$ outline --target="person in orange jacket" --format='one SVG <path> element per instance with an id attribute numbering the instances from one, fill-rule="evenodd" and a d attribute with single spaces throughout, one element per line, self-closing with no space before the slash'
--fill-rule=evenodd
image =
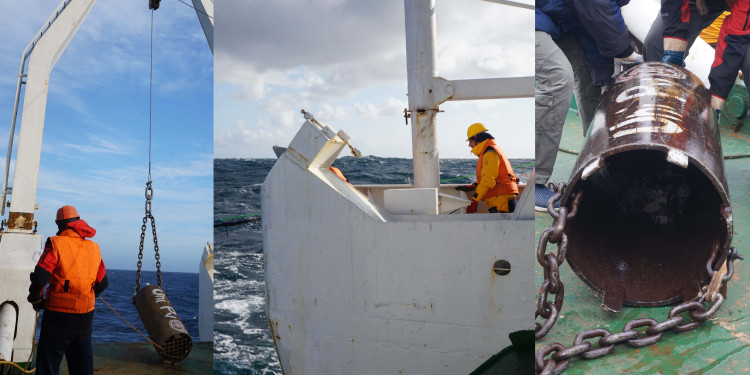
<path id="1" fill-rule="evenodd" d="M 474 155 L 479 157 L 476 168 L 477 180 L 473 185 L 456 187 L 457 190 L 468 191 L 475 190 L 471 205 L 467 207 L 466 212 L 471 213 L 476 212 L 477 205 L 480 200 L 486 201 L 490 213 L 507 212 L 514 212 L 516 204 L 515 198 L 518 194 L 517 179 L 507 158 L 495 141 L 493 136 L 489 134 L 486 126 L 480 123 L 473 123 L 467 130 L 467 139 Z"/>
<path id="2" fill-rule="evenodd" d="M 31 282 L 28 299 L 36 311 L 44 309 L 40 337 L 37 349 L 36 371 L 39 375 L 58 374 L 63 355 L 65 355 L 70 374 L 93 374 L 93 359 L 91 336 L 96 295 L 102 292 L 108 285 L 105 267 L 97 244 L 86 237 L 93 237 L 97 232 L 82 220 L 73 206 L 63 206 L 57 212 L 55 221 L 59 230 L 56 235 L 47 239 L 44 250 L 34 270 L 30 275 Z M 48 283 L 45 294 L 43 290 Z"/>

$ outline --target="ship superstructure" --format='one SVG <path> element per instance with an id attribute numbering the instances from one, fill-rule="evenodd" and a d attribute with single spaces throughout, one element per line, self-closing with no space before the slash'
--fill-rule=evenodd
<path id="1" fill-rule="evenodd" d="M 533 77 L 451 81 L 438 77 L 435 62 L 435 1 L 405 1 L 409 98 L 409 113 L 412 122 L 414 185 L 384 185 L 353 186 L 328 169 L 347 144 L 349 135 L 309 116 L 267 176 L 261 192 L 263 219 L 267 315 L 284 374 L 423 374 L 468 374 L 510 344 L 510 332 L 533 329 L 533 228 L 532 189 L 523 190 L 515 213 L 464 215 L 469 200 L 450 185 L 440 185 L 436 129 L 439 104 L 447 100 L 532 97 Z"/>

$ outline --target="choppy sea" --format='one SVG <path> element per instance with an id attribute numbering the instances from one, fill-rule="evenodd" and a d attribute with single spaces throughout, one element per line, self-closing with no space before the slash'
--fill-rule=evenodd
<path id="1" fill-rule="evenodd" d="M 243 373 L 265 375 L 280 375 L 281 371 L 265 316 L 263 254 L 261 222 L 250 222 L 235 226 L 216 227 L 214 231 L 215 257 L 214 312 L 214 373 L 219 374 Z M 260 214 L 260 189 L 265 177 L 275 163 L 276 159 L 215 159 L 214 164 L 214 220 L 245 215 Z M 384 158 L 369 156 L 358 159 L 351 157 L 340 158 L 334 163 L 353 184 L 405 184 L 412 176 L 412 159 Z M 440 161 L 441 179 L 444 183 L 468 184 L 474 181 L 476 159 L 445 159 Z M 519 179 L 525 183 L 533 167 L 533 159 L 511 159 L 511 163 Z"/>

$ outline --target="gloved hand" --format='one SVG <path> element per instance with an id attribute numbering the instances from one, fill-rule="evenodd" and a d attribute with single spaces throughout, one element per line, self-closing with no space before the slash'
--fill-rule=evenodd
<path id="1" fill-rule="evenodd" d="M 474 213 L 477 211 L 477 207 L 478 203 L 477 201 L 472 201 L 472 202 L 466 209 L 466 213 L 469 214 Z"/>
<path id="2" fill-rule="evenodd" d="M 618 74 L 633 67 L 634 66 L 643 63 L 644 61 L 641 55 L 633 51 L 633 53 L 627 57 L 623 58 L 614 58 L 615 66 L 615 74 Z"/>
<path id="3" fill-rule="evenodd" d="M 38 312 L 44 308 L 45 301 L 41 293 L 41 292 L 37 294 L 32 293 L 27 297 L 27 301 L 32 304 L 33 309 Z"/>
<path id="4" fill-rule="evenodd" d="M 470 185 L 466 185 L 456 186 L 454 189 L 459 191 L 468 192 L 472 191 L 476 189 L 476 185 L 474 184 Z"/>
<path id="5" fill-rule="evenodd" d="M 683 67 L 685 67 L 685 63 L 684 61 L 685 55 L 685 51 L 669 50 L 665 50 L 663 57 L 661 61 L 663 63 L 669 63 Z"/>

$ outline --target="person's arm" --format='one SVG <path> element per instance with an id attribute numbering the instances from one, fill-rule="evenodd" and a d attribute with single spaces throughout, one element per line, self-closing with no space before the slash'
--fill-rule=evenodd
<path id="1" fill-rule="evenodd" d="M 96 280 L 94 286 L 94 293 L 97 295 L 104 291 L 108 286 L 108 281 L 106 273 L 105 264 L 101 260 L 97 274 Z"/>
<path id="2" fill-rule="evenodd" d="M 630 43 L 629 34 L 619 6 L 616 2 L 609 0 L 575 0 L 567 2 L 572 8 L 574 13 L 586 30 L 594 40 L 598 49 L 602 56 L 614 58 L 626 58 L 630 56 L 634 53 L 634 49 Z"/>
<path id="3" fill-rule="evenodd" d="M 499 155 L 492 149 L 488 148 L 483 157 L 482 164 L 483 162 L 480 181 L 476 188 L 476 192 L 474 195 L 473 200 L 478 201 L 482 199 L 486 194 L 490 190 L 495 186 L 500 163 Z"/>
<path id="4" fill-rule="evenodd" d="M 54 253 L 51 241 L 48 237 L 45 246 L 45 248 L 34 270 L 30 275 L 30 279 L 31 283 L 29 287 L 29 295 L 27 299 L 34 307 L 37 312 L 43 305 L 43 295 L 42 295 L 44 288 L 49 281 L 58 261 Z"/>

